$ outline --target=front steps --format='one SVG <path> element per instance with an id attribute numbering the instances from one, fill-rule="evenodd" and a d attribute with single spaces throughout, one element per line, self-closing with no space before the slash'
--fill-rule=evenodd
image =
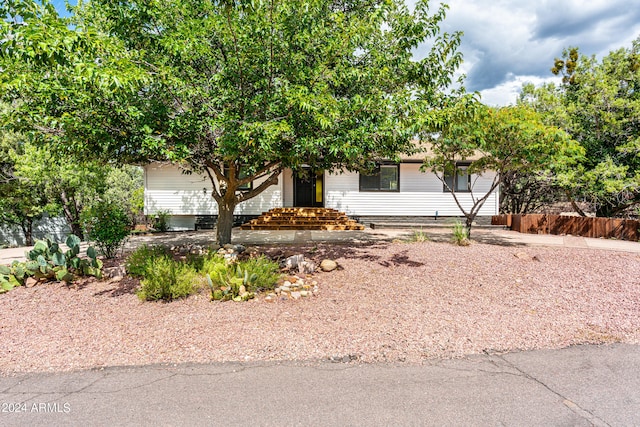
<path id="1" fill-rule="evenodd" d="M 334 209 L 324 208 L 275 208 L 263 214 L 258 218 L 241 225 L 241 230 L 364 230 L 364 226 L 355 221 L 350 219 L 344 213 Z"/>

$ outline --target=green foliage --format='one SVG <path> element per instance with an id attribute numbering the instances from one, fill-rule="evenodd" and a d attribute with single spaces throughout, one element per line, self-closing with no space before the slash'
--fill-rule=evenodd
<path id="1" fill-rule="evenodd" d="M 483 106 L 472 96 L 465 96 L 450 100 L 450 104 L 439 113 L 439 119 L 434 124 L 432 116 L 428 116 L 421 125 L 421 137 L 430 142 L 430 153 L 421 170 L 433 171 L 452 195 L 457 205 L 466 218 L 466 226 L 470 230 L 474 219 L 488 198 L 509 174 L 541 173 L 556 176 L 574 165 L 583 153 L 581 147 L 565 132 L 557 127 L 545 124 L 541 115 L 529 107 L 522 105 L 495 109 Z M 454 188 L 450 187 L 445 177 L 452 174 L 461 163 L 468 164 L 466 172 L 471 175 L 470 191 L 464 195 L 471 197 L 471 204 L 465 205 L 460 199 Z M 481 175 L 492 172 L 494 178 L 484 193 L 476 194 L 474 181 Z"/>
<path id="2" fill-rule="evenodd" d="M 149 246 L 145 244 L 139 247 L 128 256 L 125 265 L 127 273 L 135 277 L 144 277 L 148 263 L 148 261 L 160 258 L 173 258 L 171 251 L 166 247 L 161 245 Z"/>
<path id="3" fill-rule="evenodd" d="M 29 175 L 29 171 L 24 166 L 33 161 L 33 153 L 23 137 L 17 134 L 0 130 L 0 224 L 20 227 L 27 245 L 33 245 L 32 231 L 34 222 L 39 219 L 46 213 L 53 214 L 58 210 L 50 201 L 49 194 L 43 190 L 44 183 Z"/>
<path id="4" fill-rule="evenodd" d="M 27 278 L 32 277 L 38 280 L 72 282 L 76 275 L 102 277 L 102 261 L 97 259 L 95 250 L 91 247 L 87 248 L 86 258 L 80 258 L 80 239 L 74 235 L 69 235 L 65 242 L 69 249 L 64 252 L 59 244 L 48 239 L 36 241 L 34 248 L 25 254 L 27 260 L 25 262 L 15 261 L 9 266 L 0 266 L 0 293 L 5 292 L 16 286 L 24 285 Z"/>
<path id="5" fill-rule="evenodd" d="M 131 227 L 130 219 L 126 213 L 118 206 L 109 202 L 100 201 L 95 204 L 83 212 L 83 223 L 89 237 L 107 258 L 114 258 L 118 251 L 124 244 L 127 237 L 129 236 Z"/>
<path id="6" fill-rule="evenodd" d="M 21 265 L 16 265 L 12 264 L 11 267 L 4 266 L 0 266 L 0 294 L 7 292 L 15 287 L 20 286 L 24 284 L 25 274 L 25 268 Z"/>
<path id="7" fill-rule="evenodd" d="M 430 240 L 427 234 L 421 229 L 419 230 L 413 230 L 409 238 L 408 239 L 409 242 L 414 243 L 419 243 L 426 242 Z"/>
<path id="8" fill-rule="evenodd" d="M 381 158 L 392 158 L 400 152 L 410 150 L 416 86 L 420 86 L 420 101 L 434 108 L 439 93 L 446 91 L 462 58 L 458 50 L 461 33 L 440 33 L 447 6 L 430 9 L 428 0 L 418 0 L 412 12 L 399 0 L 353 0 L 347 6 L 322 0 L 227 2 L 193 2 L 186 0 L 117 2 L 101 0 L 82 3 L 68 20 L 59 18 L 50 8 L 27 0 L 13 13 L 23 14 L 26 25 L 15 25 L 10 18 L 0 21 L 0 40 L 6 40 L 0 50 L 0 91 L 9 101 L 23 100 L 9 120 L 12 126 L 32 132 L 38 140 L 56 145 L 67 152 L 79 152 L 108 159 L 178 161 L 188 170 L 206 174 L 213 182 L 213 196 L 219 206 L 218 238 L 221 244 L 229 242 L 233 208 L 274 184 L 285 166 L 296 171 L 306 164 L 316 169 L 365 169 Z M 424 59 L 414 61 L 412 53 L 418 45 L 432 46 Z M 248 189 L 245 185 L 260 178 L 260 183 Z"/>
<path id="9" fill-rule="evenodd" d="M 211 292 L 211 300 L 224 300 L 245 301 L 254 297 L 256 292 L 274 289 L 280 276 L 278 264 L 262 256 L 241 261 L 237 263 L 227 263 L 222 257 L 215 255 L 205 259 L 201 272 L 206 276 Z"/>
<path id="10" fill-rule="evenodd" d="M 273 261 L 263 255 L 258 257 L 254 257 L 238 262 L 235 272 L 243 277 L 243 282 L 249 292 L 261 292 L 274 289 L 278 280 L 281 276 L 279 266 L 277 262 Z"/>
<path id="11" fill-rule="evenodd" d="M 119 167 L 111 167 L 107 172 L 105 179 L 106 188 L 102 197 L 105 201 L 118 205 L 126 212 L 130 219 L 130 224 L 135 224 L 138 220 L 143 218 L 144 202 L 144 188 L 143 171 L 141 167 L 129 165 L 123 165 Z"/>
<path id="12" fill-rule="evenodd" d="M 468 228 L 463 225 L 459 220 L 453 225 L 453 235 L 452 239 L 453 243 L 459 246 L 467 246 L 470 244 Z"/>
<path id="13" fill-rule="evenodd" d="M 151 300 L 149 301 L 164 300 L 170 301 L 175 299 L 184 298 L 197 292 L 200 288 L 201 276 L 189 265 L 165 256 L 160 256 L 148 259 L 144 271 L 144 277 L 141 282 L 141 287 L 137 293 L 138 297 L 142 300 Z"/>
<path id="14" fill-rule="evenodd" d="M 578 48 L 571 48 L 564 51 L 561 59 L 557 57 L 551 72 L 564 75 L 562 85 L 548 84 L 539 88 L 524 86 L 520 102 L 531 106 L 543 114 L 546 122 L 562 127 L 584 148 L 585 154 L 578 165 L 565 173 L 561 184 L 573 199 L 589 200 L 598 216 L 617 216 L 640 204 L 640 128 L 637 121 L 640 114 L 640 37 L 633 42 L 631 47 L 613 51 L 599 61 L 593 56 L 580 55 Z"/>
<path id="15" fill-rule="evenodd" d="M 154 214 L 151 218 L 151 224 L 152 228 L 156 230 L 161 232 L 165 232 L 169 230 L 169 219 L 172 213 L 168 210 L 160 210 Z"/>

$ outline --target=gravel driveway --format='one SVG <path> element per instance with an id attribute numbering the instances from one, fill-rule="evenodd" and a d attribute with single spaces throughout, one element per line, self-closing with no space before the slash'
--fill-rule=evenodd
<path id="1" fill-rule="evenodd" d="M 640 342 L 640 254 L 577 248 L 519 247 L 477 243 L 461 248 L 445 242 L 395 243 L 377 241 L 354 246 L 338 243 L 272 247 L 268 250 L 288 254 L 302 252 L 318 261 L 327 257 L 338 260 L 339 270 L 313 276 L 320 284 L 320 295 L 309 299 L 267 302 L 261 297 L 245 303 L 211 303 L 206 294 L 170 303 L 143 303 L 134 295 L 131 281 L 91 281 L 73 286 L 51 284 L 17 288 L 0 297 L 0 372 L 61 371 L 106 366 L 185 362 L 336 359 L 343 361 L 420 363 L 430 358 L 459 357 L 474 353 L 561 347 L 583 343 Z"/>

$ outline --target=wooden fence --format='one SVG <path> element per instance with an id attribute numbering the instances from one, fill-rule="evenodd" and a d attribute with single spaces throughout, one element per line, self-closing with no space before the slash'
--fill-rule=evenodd
<path id="1" fill-rule="evenodd" d="M 492 225 L 502 225 L 508 227 L 512 230 L 523 233 L 538 234 L 570 235 L 597 238 L 613 238 L 621 240 L 638 241 L 640 236 L 640 221 L 611 218 L 601 218 L 536 214 L 515 215 L 514 214 L 492 216 Z"/>

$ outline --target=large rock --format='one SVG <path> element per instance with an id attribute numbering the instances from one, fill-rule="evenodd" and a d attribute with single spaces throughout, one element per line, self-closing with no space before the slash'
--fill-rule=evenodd
<path id="1" fill-rule="evenodd" d="M 326 259 L 321 262 L 320 267 L 323 271 L 328 272 L 335 270 L 338 266 L 338 265 L 335 261 L 328 259 Z"/>

